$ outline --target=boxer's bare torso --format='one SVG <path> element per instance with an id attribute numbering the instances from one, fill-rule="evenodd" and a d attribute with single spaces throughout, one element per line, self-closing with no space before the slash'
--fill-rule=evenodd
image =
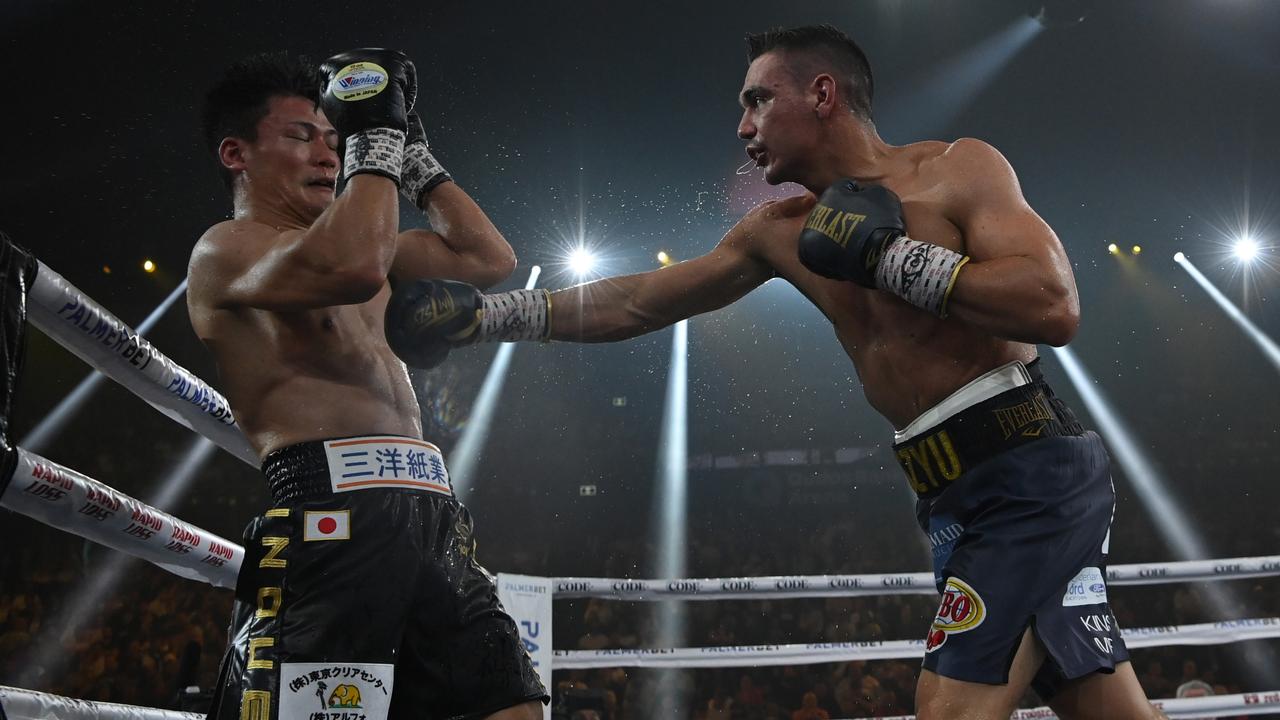
<path id="1" fill-rule="evenodd" d="M 253 447 L 263 456 L 277 448 L 308 440 L 379 433 L 421 437 L 420 410 L 405 367 L 386 345 L 383 329 L 383 315 L 390 292 L 387 286 L 365 303 L 281 312 L 219 302 L 218 289 L 230 283 L 211 254 L 232 251 L 225 246 L 241 241 L 271 242 L 270 235 L 238 231 L 240 224 L 252 221 L 237 220 L 213 227 L 197 246 L 191 262 L 189 308 L 194 329 L 215 356 L 222 385 L 239 424 Z"/>
<path id="2" fill-rule="evenodd" d="M 749 251 L 807 296 L 831 321 L 839 340 L 856 367 L 869 403 L 899 429 L 972 379 L 1013 359 L 1028 363 L 1037 356 L 1034 345 L 1001 339 L 982 329 L 954 318 L 941 319 L 923 312 L 894 296 L 851 283 L 826 279 L 805 269 L 798 258 L 798 237 L 814 200 L 807 194 L 760 207 L 740 223 Z M 971 252 L 955 218 L 964 212 L 965 195 L 956 175 L 963 176 L 942 157 L 949 145 L 939 142 L 924 142 L 897 148 L 884 164 L 885 174 L 872 181 L 893 190 L 901 198 L 908 235 L 965 254 Z"/>

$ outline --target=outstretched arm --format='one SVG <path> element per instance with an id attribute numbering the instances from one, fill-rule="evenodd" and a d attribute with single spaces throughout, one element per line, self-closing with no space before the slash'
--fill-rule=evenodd
<path id="1" fill-rule="evenodd" d="M 740 233 L 730 232 L 716 248 L 701 257 L 649 272 L 603 279 L 554 292 L 550 296 L 550 339 L 580 342 L 609 342 L 634 337 L 662 328 L 686 318 L 723 307 L 735 301 L 773 276 L 772 269 L 748 253 Z"/>
<path id="2" fill-rule="evenodd" d="M 683 319 L 728 305 L 775 275 L 773 268 L 758 250 L 778 233 L 795 233 L 794 219 L 807 211 L 813 199 L 800 197 L 759 206 L 731 229 L 713 251 L 699 258 L 655 271 L 604 279 L 551 293 L 544 290 L 520 290 L 484 296 L 471 285 L 445 280 L 425 280 L 397 285 L 389 302 L 385 327 L 389 345 L 404 362 L 415 367 L 432 367 L 443 360 L 451 348 L 481 342 L 554 339 L 581 342 L 608 342 L 634 337 L 666 326 Z"/>

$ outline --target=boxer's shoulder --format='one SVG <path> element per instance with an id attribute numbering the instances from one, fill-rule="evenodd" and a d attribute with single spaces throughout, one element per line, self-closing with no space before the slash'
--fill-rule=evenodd
<path id="1" fill-rule="evenodd" d="M 226 284 L 247 272 L 262 258 L 265 251 L 284 234 L 280 229 L 254 221 L 242 219 L 234 219 L 218 223 L 209 228 L 193 246 L 188 265 L 189 299 L 196 301 L 213 298 L 220 295 Z"/>
<path id="2" fill-rule="evenodd" d="M 768 241 L 778 233 L 789 234 L 797 234 L 817 199 L 811 193 L 803 193 L 791 197 L 763 202 L 752 209 L 739 221 L 726 237 L 726 241 L 736 241 L 750 242 L 758 240 Z"/>
<path id="3" fill-rule="evenodd" d="M 798 217 L 806 215 L 816 201 L 815 195 L 805 192 L 785 198 L 767 200 L 755 206 L 744 216 L 743 221 L 754 220 L 760 221 L 781 220 L 791 217 Z"/>
<path id="4" fill-rule="evenodd" d="M 918 166 L 921 175 L 937 181 L 970 185 L 976 182 L 987 182 L 1013 176 L 1012 169 L 1005 157 L 994 147 L 987 142 L 974 138 L 962 138 L 950 143 L 937 143 L 941 150 L 923 159 Z"/>

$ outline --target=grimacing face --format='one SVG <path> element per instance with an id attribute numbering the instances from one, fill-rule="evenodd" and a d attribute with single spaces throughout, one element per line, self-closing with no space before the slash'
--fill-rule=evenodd
<path id="1" fill-rule="evenodd" d="M 311 100 L 297 96 L 270 98 L 267 115 L 258 122 L 256 140 L 244 143 L 242 151 L 244 170 L 251 192 L 284 210 L 310 221 L 319 216 L 334 200 L 337 176 L 340 169 L 337 132 Z"/>
<path id="2" fill-rule="evenodd" d="M 766 182 L 774 185 L 786 182 L 801 182 L 812 157 L 818 150 L 818 126 L 813 103 L 805 87 L 800 87 L 786 65 L 783 52 L 767 52 L 755 59 L 748 68 L 739 100 L 744 110 L 738 128 L 738 136 L 747 142 L 746 150 L 749 157 L 764 170 Z"/>

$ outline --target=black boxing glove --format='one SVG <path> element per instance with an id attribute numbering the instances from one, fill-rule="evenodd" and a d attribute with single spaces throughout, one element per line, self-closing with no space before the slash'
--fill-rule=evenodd
<path id="1" fill-rule="evenodd" d="M 404 151 L 400 188 L 403 195 L 418 207 L 423 207 L 423 195 L 442 183 L 453 180 L 451 176 L 434 157 L 430 151 L 421 120 L 415 112 L 410 112 L 407 117 L 407 134 Z"/>
<path id="2" fill-rule="evenodd" d="M 408 115 L 412 108 L 417 94 L 416 71 L 412 62 L 400 51 L 368 48 L 336 54 L 320 66 L 322 81 L 320 105 L 344 142 L 344 179 L 358 173 L 374 173 L 390 178 L 399 185 Z"/>
<path id="3" fill-rule="evenodd" d="M 412 367 L 428 369 L 441 364 L 452 348 L 483 342 L 499 341 L 546 340 L 549 334 L 549 293 L 545 290 L 522 290 L 486 295 L 467 283 L 447 280 L 431 279 L 396 283 L 385 312 L 384 329 L 388 345 L 403 362 Z"/>
<path id="4" fill-rule="evenodd" d="M 890 190 L 878 185 L 861 186 L 846 178 L 837 181 L 821 195 L 808 217 L 799 239 L 799 260 L 812 272 L 833 279 L 851 281 L 865 287 L 885 290 L 939 317 L 946 317 L 946 304 L 960 269 L 970 258 L 947 248 L 914 240 L 906 236 L 900 199 Z"/>

